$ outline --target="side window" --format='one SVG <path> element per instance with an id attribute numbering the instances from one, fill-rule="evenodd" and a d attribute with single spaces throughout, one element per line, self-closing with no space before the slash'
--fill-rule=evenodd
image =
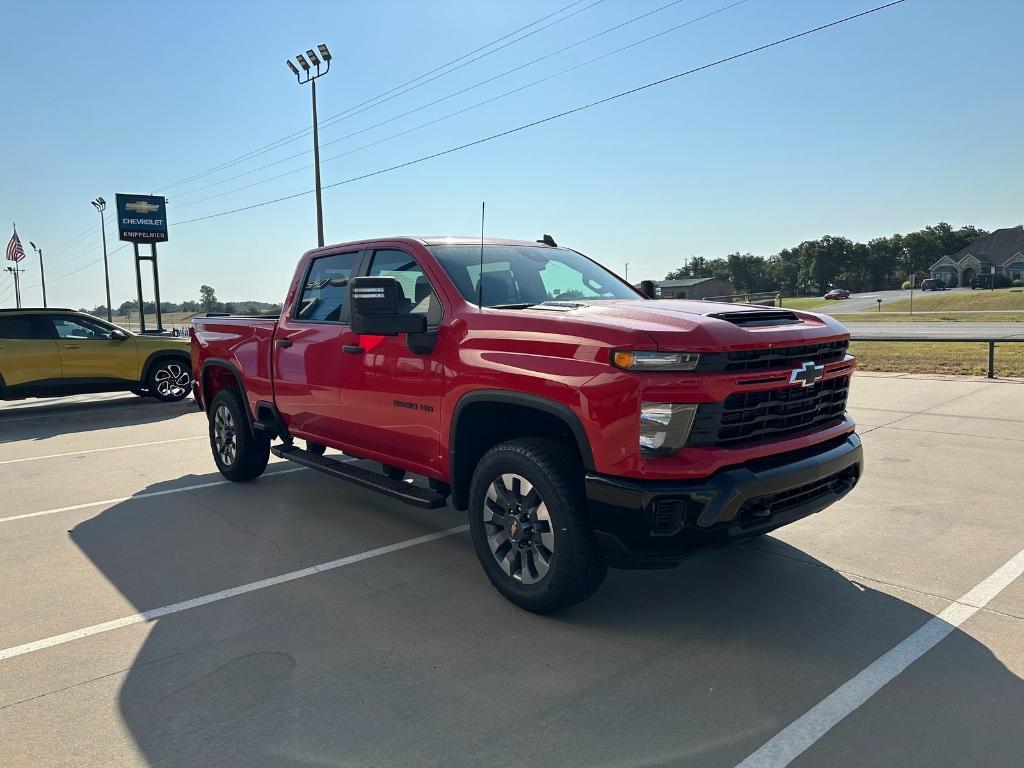
<path id="1" fill-rule="evenodd" d="M 55 339 L 56 335 L 53 325 L 47 317 L 39 315 L 27 315 L 19 317 L 6 317 L 0 318 L 0 338 L 26 340 Z"/>
<path id="2" fill-rule="evenodd" d="M 358 263 L 359 252 L 350 252 L 321 257 L 313 261 L 304 287 L 295 310 L 294 319 L 302 321 L 337 322 L 341 320 L 344 306 L 348 296 L 348 283 Z"/>
<path id="3" fill-rule="evenodd" d="M 110 329 L 83 319 L 57 315 L 50 318 L 59 338 L 63 339 L 84 340 L 108 340 L 112 337 Z"/>
<path id="4" fill-rule="evenodd" d="M 420 266 L 410 254 L 399 250 L 376 250 L 373 256 L 368 276 L 392 277 L 398 281 L 403 291 L 403 299 L 401 303 L 401 312 L 411 314 L 423 314 L 427 316 L 428 325 L 435 325 L 441 322 L 442 309 L 430 283 Z"/>

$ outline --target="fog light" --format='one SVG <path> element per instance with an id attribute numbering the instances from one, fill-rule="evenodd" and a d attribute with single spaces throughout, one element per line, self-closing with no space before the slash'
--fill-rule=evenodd
<path id="1" fill-rule="evenodd" d="M 685 442 L 689 434 L 697 408 L 697 404 L 651 403 L 641 403 L 639 444 L 641 453 L 653 455 L 668 455 L 677 452 Z"/>

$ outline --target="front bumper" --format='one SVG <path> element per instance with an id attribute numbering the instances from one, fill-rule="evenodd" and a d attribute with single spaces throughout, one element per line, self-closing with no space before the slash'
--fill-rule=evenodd
<path id="1" fill-rule="evenodd" d="M 589 473 L 585 479 L 590 519 L 603 553 L 612 567 L 652 568 L 669 567 L 698 550 L 765 533 L 826 508 L 852 490 L 861 476 L 863 463 L 861 440 L 852 433 L 822 444 L 720 470 L 706 479 L 690 481 L 645 481 Z"/>

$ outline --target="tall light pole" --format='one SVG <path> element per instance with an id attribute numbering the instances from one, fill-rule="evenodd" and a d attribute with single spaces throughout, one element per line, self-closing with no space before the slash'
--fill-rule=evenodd
<path id="1" fill-rule="evenodd" d="M 315 80 L 329 71 L 332 57 L 326 45 L 321 43 L 318 47 L 320 58 L 312 49 L 308 49 L 305 56 L 300 53 L 295 58 L 302 70 L 301 73 L 291 60 L 286 60 L 288 67 L 296 77 L 299 84 L 311 83 L 315 184 L 318 241 L 318 245 L 323 247 L 324 241 L 318 132 L 317 104 Z M 315 73 L 311 67 L 311 63 L 315 68 Z"/>
<path id="2" fill-rule="evenodd" d="M 629 262 L 625 262 L 625 279 L 627 283 L 628 281 L 629 265 Z"/>
<path id="3" fill-rule="evenodd" d="M 111 303 L 107 249 L 105 234 L 105 227 L 104 212 L 106 208 L 106 202 L 102 197 L 98 197 L 90 203 L 95 207 L 100 216 L 103 247 L 104 268 L 105 276 L 106 298 L 107 318 L 108 322 L 112 322 L 112 312 Z"/>
<path id="4" fill-rule="evenodd" d="M 36 246 L 34 242 L 30 241 L 30 245 L 39 257 L 40 265 L 41 281 L 43 305 L 44 309 L 48 306 L 47 303 L 43 257 L 43 252 L 41 248 Z"/>

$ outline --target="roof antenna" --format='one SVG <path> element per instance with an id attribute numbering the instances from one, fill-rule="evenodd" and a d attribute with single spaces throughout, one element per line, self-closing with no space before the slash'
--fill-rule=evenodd
<path id="1" fill-rule="evenodd" d="M 480 246 L 478 288 L 478 309 L 482 310 L 483 300 L 483 275 L 484 253 L 484 236 L 485 216 L 486 202 L 482 200 L 481 207 L 481 223 Z"/>
<path id="2" fill-rule="evenodd" d="M 543 244 L 547 246 L 553 247 L 557 247 L 557 244 L 550 234 L 543 234 L 542 239 L 535 241 L 538 243 Z"/>

